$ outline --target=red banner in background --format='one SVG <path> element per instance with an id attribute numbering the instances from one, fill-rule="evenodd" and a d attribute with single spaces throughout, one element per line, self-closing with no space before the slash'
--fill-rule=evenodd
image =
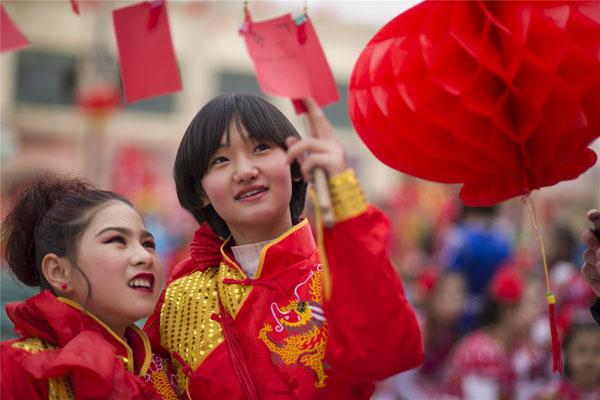
<path id="1" fill-rule="evenodd" d="M 302 24 L 297 25 L 292 18 L 290 13 L 273 19 L 261 22 L 251 22 L 249 28 L 243 33 L 249 53 L 254 63 L 257 79 L 262 91 L 267 94 L 287 97 L 296 100 L 308 97 L 313 97 L 321 107 L 325 106 L 339 100 L 339 95 L 334 78 L 311 21 L 307 18 Z M 294 101 L 297 114 L 305 111 L 300 101 Z"/>
<path id="2" fill-rule="evenodd" d="M 165 1 L 155 1 L 153 2 L 146 2 L 113 11 L 113 19 L 119 55 L 121 74 L 126 101 L 130 102 L 162 95 L 178 91 L 182 89 L 179 71 L 173 48 Z"/>
<path id="3" fill-rule="evenodd" d="M 11 50 L 15 50 L 29 45 L 29 42 L 12 20 L 1 4 L 0 7 L 0 52 L 3 52 Z"/>

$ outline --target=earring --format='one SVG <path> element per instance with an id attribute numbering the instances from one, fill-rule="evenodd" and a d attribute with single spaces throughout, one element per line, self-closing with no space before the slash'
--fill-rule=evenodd
<path id="1" fill-rule="evenodd" d="M 66 282 L 61 282 L 60 286 L 62 290 L 66 290 L 68 286 Z"/>

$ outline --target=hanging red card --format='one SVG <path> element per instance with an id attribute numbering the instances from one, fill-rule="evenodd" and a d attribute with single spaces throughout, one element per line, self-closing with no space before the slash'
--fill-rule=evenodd
<path id="1" fill-rule="evenodd" d="M 312 96 L 322 108 L 340 99 L 334 78 L 311 21 L 307 18 L 301 25 L 296 25 L 290 14 L 286 14 L 277 18 L 260 22 L 252 22 L 248 30 L 244 34 L 247 47 L 254 64 L 258 82 L 263 92 L 272 95 L 288 97 L 292 99 L 299 99 Z M 295 101 L 296 112 L 300 113 L 305 111 L 299 102 Z"/>
<path id="2" fill-rule="evenodd" d="M 113 19 L 119 53 L 121 74 L 126 101 L 130 102 L 162 95 L 178 91 L 182 88 L 179 72 L 172 43 L 165 1 L 154 2 L 146 2 L 113 11 Z"/>
<path id="3" fill-rule="evenodd" d="M 70 0 L 71 4 L 72 11 L 76 14 L 78 15 L 80 14 L 80 10 L 78 0 Z"/>
<path id="4" fill-rule="evenodd" d="M 0 52 L 18 49 L 29 45 L 29 42 L 14 23 L 2 5 L 0 5 Z"/>

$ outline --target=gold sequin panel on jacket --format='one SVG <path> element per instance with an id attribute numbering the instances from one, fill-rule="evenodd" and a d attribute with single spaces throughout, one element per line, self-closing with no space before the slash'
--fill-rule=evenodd
<path id="1" fill-rule="evenodd" d="M 161 343 L 172 355 L 175 351 L 192 370 L 196 370 L 201 363 L 224 339 L 220 324 L 210 317 L 214 314 L 219 314 L 217 292 L 225 308 L 232 316 L 236 315 L 250 289 L 248 286 L 232 283 L 224 284 L 223 279 L 243 280 L 244 276 L 238 271 L 223 263 L 217 268 L 211 268 L 204 272 L 199 271 L 183 277 L 170 284 L 166 291 L 160 317 L 160 327 Z M 177 360 L 173 359 L 179 386 L 185 391 L 188 387 L 188 379 L 183 370 L 183 366 Z"/>

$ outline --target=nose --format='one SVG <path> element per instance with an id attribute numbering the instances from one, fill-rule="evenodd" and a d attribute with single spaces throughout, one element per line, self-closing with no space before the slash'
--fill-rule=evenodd
<path id="1" fill-rule="evenodd" d="M 233 178 L 236 183 L 245 183 L 253 180 L 257 178 L 259 174 L 258 169 L 251 159 L 247 157 L 240 157 L 237 163 L 237 167 L 233 175 Z"/>
<path id="2" fill-rule="evenodd" d="M 135 249 L 131 257 L 131 262 L 134 266 L 151 267 L 154 261 L 154 257 L 152 253 L 145 247 L 141 244 L 138 244 Z"/>

